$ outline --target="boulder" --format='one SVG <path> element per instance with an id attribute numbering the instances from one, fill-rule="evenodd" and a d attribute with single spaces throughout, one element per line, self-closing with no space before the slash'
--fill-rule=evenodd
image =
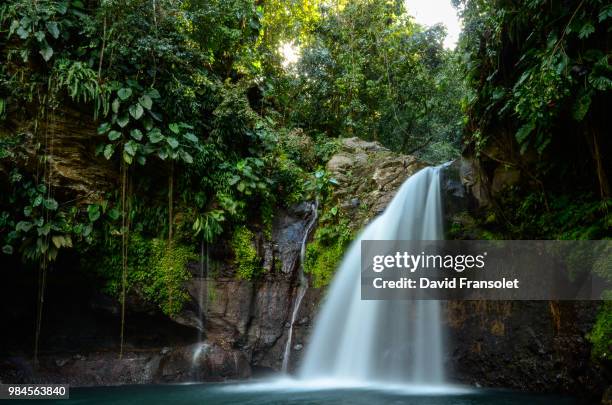
<path id="1" fill-rule="evenodd" d="M 397 190 L 406 179 L 425 165 L 412 156 L 396 154 L 390 151 L 377 142 L 368 142 L 355 137 L 342 139 L 340 151 L 331 158 L 326 167 L 331 177 L 337 180 L 338 184 L 333 193 L 333 197 L 337 200 L 342 210 L 343 215 L 351 219 L 351 227 L 356 231 L 360 229 L 381 213 L 395 194 Z"/>

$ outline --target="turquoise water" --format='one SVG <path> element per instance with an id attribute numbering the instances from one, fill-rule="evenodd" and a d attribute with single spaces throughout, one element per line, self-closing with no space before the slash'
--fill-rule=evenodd
<path id="1" fill-rule="evenodd" d="M 290 404 L 394 404 L 471 405 L 492 404 L 501 405 L 552 404 L 576 404 L 571 398 L 547 395 L 537 395 L 498 390 L 472 390 L 460 389 L 448 392 L 424 391 L 397 388 L 379 390 L 374 387 L 358 388 L 323 388 L 287 386 L 283 388 L 277 384 L 228 384 L 155 385 L 84 388 L 74 388 L 70 390 L 70 400 L 55 401 L 59 404 L 158 404 L 171 402 L 181 404 L 247 404 L 251 405 Z"/>

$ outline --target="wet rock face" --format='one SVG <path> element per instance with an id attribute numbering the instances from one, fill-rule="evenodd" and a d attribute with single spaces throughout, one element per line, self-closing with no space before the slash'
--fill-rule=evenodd
<path id="1" fill-rule="evenodd" d="M 103 386 L 129 384 L 173 383 L 203 381 L 219 381 L 227 379 L 243 379 L 251 376 L 251 369 L 248 359 L 242 351 L 223 348 L 208 342 L 151 350 L 127 351 L 120 360 L 116 352 L 92 352 L 85 354 L 69 354 L 41 357 L 39 371 L 33 372 L 30 362 L 17 358 L 3 360 L 1 381 L 16 383 L 48 383 L 69 384 L 73 386 Z"/>
<path id="2" fill-rule="evenodd" d="M 50 113 L 48 120 L 41 121 L 36 131 L 40 134 L 44 134 L 48 140 L 48 148 L 51 156 L 49 161 L 52 172 L 50 176 L 53 187 L 64 192 L 72 198 L 76 195 L 85 202 L 94 202 L 105 192 L 111 190 L 116 179 L 116 174 L 112 168 L 112 163 L 102 158 L 95 158 L 96 139 L 97 135 L 96 126 L 89 115 L 67 107 L 61 107 Z M 33 169 L 37 163 L 37 147 L 34 143 L 34 120 L 27 117 L 21 117 L 16 114 L 9 114 L 10 120 L 0 124 L 0 136 L 6 133 L 15 134 L 23 134 L 24 142 L 19 153 L 19 164 Z M 0 171 L 7 169 L 0 167 Z"/>
<path id="3" fill-rule="evenodd" d="M 272 241 L 266 241 L 260 234 L 254 242 L 263 260 L 264 275 L 256 281 L 238 280 L 230 266 L 220 271 L 221 275 L 213 278 L 201 278 L 196 269 L 192 269 L 193 278 L 187 283 L 187 290 L 192 298 L 186 309 L 173 320 L 184 325 L 193 327 L 201 330 L 207 342 L 214 346 L 232 352 L 239 351 L 250 366 L 263 369 L 280 370 L 299 279 L 300 253 L 307 226 L 313 214 L 310 203 L 303 203 L 276 214 L 272 227 Z M 316 307 L 310 302 L 318 299 L 318 294 L 314 292 L 306 295 L 300 308 L 301 319 L 312 319 L 311 313 Z M 294 330 L 293 345 L 304 344 L 306 333 L 295 332 L 298 328 L 297 324 Z M 208 379 L 212 374 L 201 373 L 202 378 Z"/>
<path id="4" fill-rule="evenodd" d="M 603 368 L 590 359 L 590 345 L 585 337 L 591 329 L 597 312 L 597 304 L 589 302 L 507 301 L 448 301 L 444 312 L 448 330 L 447 347 L 448 368 L 451 378 L 466 384 L 490 387 L 501 387 L 538 392 L 561 392 L 598 399 L 610 377 L 605 375 Z"/>
<path id="5" fill-rule="evenodd" d="M 212 381 L 217 380 L 247 378 L 251 375 L 250 365 L 244 353 L 238 350 L 229 350 L 207 342 L 204 342 L 172 349 L 160 358 L 158 365 L 153 376 L 153 382 L 170 383 L 207 380 Z"/>

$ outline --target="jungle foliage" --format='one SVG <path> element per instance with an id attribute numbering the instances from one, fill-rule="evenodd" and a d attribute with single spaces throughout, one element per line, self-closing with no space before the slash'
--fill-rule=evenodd
<path id="1" fill-rule="evenodd" d="M 610 138 L 603 135 L 608 131 L 607 111 L 612 87 L 609 44 L 612 8 L 606 1 L 588 0 L 576 2 L 558 2 L 542 0 L 518 1 L 492 1 L 454 1 L 461 10 L 465 25 L 460 46 L 465 71 L 471 92 L 468 98 L 465 142 L 469 150 L 484 162 L 492 161 L 518 168 L 527 174 L 543 194 L 554 195 L 581 193 L 605 200 L 610 198 L 609 167 L 605 153 L 610 150 Z"/>

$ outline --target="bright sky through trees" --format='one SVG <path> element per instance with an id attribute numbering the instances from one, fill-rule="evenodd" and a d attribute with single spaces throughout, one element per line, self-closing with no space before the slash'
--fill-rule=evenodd
<path id="1" fill-rule="evenodd" d="M 409 14 L 415 17 L 416 22 L 423 25 L 430 26 L 440 22 L 445 25 L 447 29 L 447 37 L 445 38 L 444 45 L 447 48 L 455 48 L 461 29 L 461 24 L 455 8 L 452 5 L 450 0 L 406 0 L 405 4 Z"/>
<path id="2" fill-rule="evenodd" d="M 444 41 L 444 45 L 447 49 L 451 49 L 455 48 L 461 29 L 461 23 L 456 10 L 452 5 L 450 0 L 405 0 L 406 7 L 410 15 L 414 16 L 416 22 L 422 25 L 430 26 L 441 23 L 447 28 L 447 35 Z M 286 69 L 290 65 L 297 62 L 299 58 L 299 49 L 291 42 L 286 42 L 280 45 L 280 50 L 283 56 L 283 65 Z"/>

